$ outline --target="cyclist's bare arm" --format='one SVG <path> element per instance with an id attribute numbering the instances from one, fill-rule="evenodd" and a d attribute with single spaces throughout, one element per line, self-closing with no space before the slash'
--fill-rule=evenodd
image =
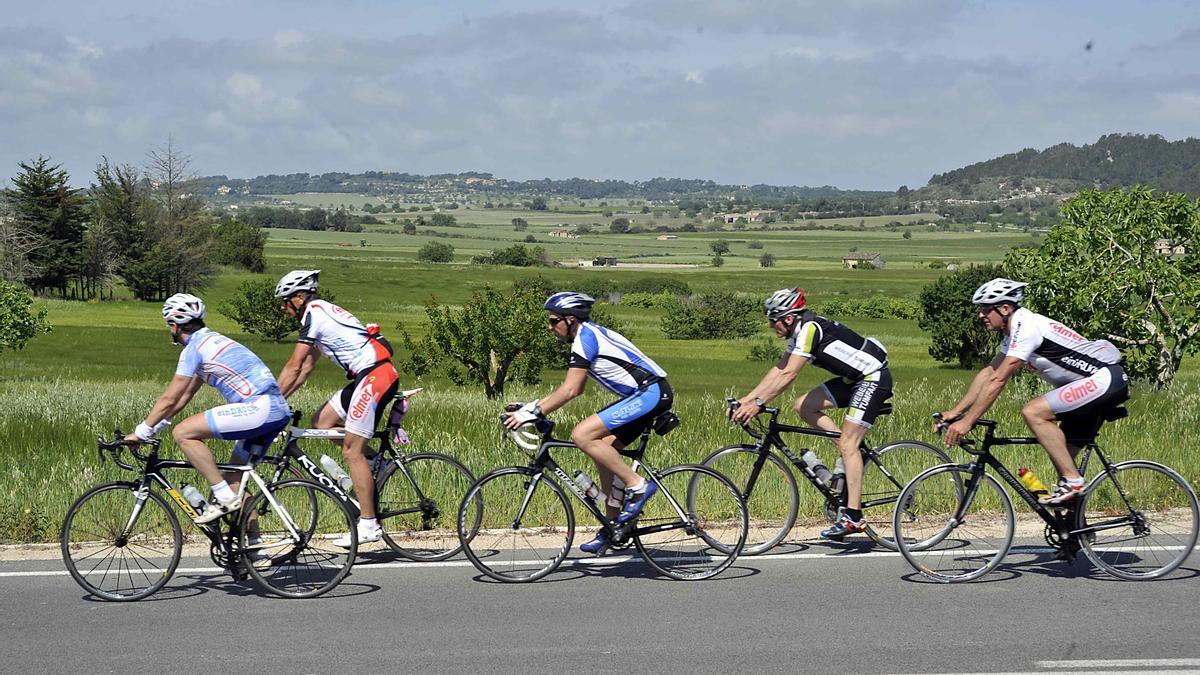
<path id="1" fill-rule="evenodd" d="M 287 398 L 302 386 L 313 369 L 320 355 L 315 346 L 303 343 L 297 343 L 290 358 L 281 371 L 278 382 L 282 395 Z"/>
<path id="2" fill-rule="evenodd" d="M 738 408 L 730 412 L 730 418 L 737 423 L 743 423 L 759 411 L 759 407 L 754 403 L 755 399 L 760 399 L 765 402 L 769 402 L 778 396 L 789 387 L 798 375 L 800 371 L 809 361 L 808 357 L 800 356 L 796 354 L 789 354 L 770 370 L 755 389 L 740 399 Z"/>
<path id="3" fill-rule="evenodd" d="M 961 400 L 954 406 L 940 415 L 945 419 L 950 419 L 964 414 L 978 398 L 980 393 L 987 382 L 991 380 L 997 367 L 1002 363 L 1005 355 L 998 354 L 991 362 L 983 367 L 976 375 Z"/>
<path id="4" fill-rule="evenodd" d="M 180 411 L 185 408 L 204 382 L 198 376 L 188 377 L 176 375 L 156 402 L 144 421 L 148 426 L 153 427 L 163 420 L 171 418 Z M 134 434 L 129 434 L 125 440 L 142 441 Z"/>
<path id="5" fill-rule="evenodd" d="M 569 368 L 563 382 L 554 392 L 539 400 L 538 406 L 544 415 L 556 410 L 583 393 L 586 383 L 588 370 L 584 368 Z M 520 425 L 513 418 L 513 413 L 505 413 L 506 419 L 505 428 L 513 429 Z"/>
<path id="6" fill-rule="evenodd" d="M 991 370 L 990 375 L 983 377 L 977 376 L 976 380 L 980 382 L 979 390 L 974 400 L 963 414 L 962 418 L 949 426 L 945 434 L 945 439 L 948 444 L 954 445 L 971 430 L 975 423 L 990 407 L 1003 390 L 1011 376 L 1026 364 L 1023 360 L 1009 356 L 996 357 L 1002 361 L 995 367 L 989 366 L 984 370 Z M 971 385 L 974 389 L 975 382 Z"/>

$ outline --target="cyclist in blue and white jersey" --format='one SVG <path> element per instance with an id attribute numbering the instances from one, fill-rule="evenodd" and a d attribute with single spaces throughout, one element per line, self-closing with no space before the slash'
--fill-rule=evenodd
<path id="1" fill-rule="evenodd" d="M 609 495 L 614 475 L 625 487 L 623 503 L 611 498 L 608 502 L 608 517 L 622 523 L 635 519 L 658 487 L 645 480 L 624 462 L 617 451 L 638 438 L 654 419 L 671 408 L 674 396 L 664 370 L 620 334 L 589 321 L 594 299 L 583 293 L 561 292 L 549 297 L 544 306 L 548 313 L 549 328 L 558 339 L 572 344 L 567 375 L 562 385 L 548 396 L 527 403 L 514 413 L 506 414 L 505 427 L 515 429 L 557 409 L 581 394 L 588 377 L 622 398 L 585 419 L 572 430 L 571 440 L 597 464 L 602 494 Z M 603 552 L 608 542 L 602 533 L 580 547 L 585 553 Z"/>
<path id="2" fill-rule="evenodd" d="M 288 425 L 291 413 L 270 370 L 261 359 L 241 344 L 207 327 L 204 322 L 206 311 L 203 301 L 196 296 L 181 293 L 172 296 L 164 303 L 162 314 L 174 342 L 183 346 L 174 377 L 145 419 L 126 440 L 137 442 L 149 441 L 170 423 L 173 416 L 185 408 L 202 385 L 207 383 L 219 391 L 228 403 L 189 417 L 174 427 L 173 437 L 188 460 L 212 486 L 213 500 L 195 522 L 206 523 L 241 508 L 237 495 L 239 472 L 222 474 L 204 440 L 215 439 L 237 440 L 231 459 L 233 463 L 255 462 L 261 459 L 277 434 Z"/>
<path id="3" fill-rule="evenodd" d="M 738 407 L 730 413 L 730 419 L 743 425 L 760 412 L 767 402 L 782 394 L 791 384 L 804 366 L 811 363 L 836 375 L 796 401 L 795 409 L 809 425 L 840 434 L 837 443 L 844 464 L 846 493 L 846 503 L 834 525 L 820 533 L 823 538 L 840 540 L 849 534 L 865 531 L 867 525 L 861 510 L 863 466 L 860 448 L 862 441 L 892 393 L 892 377 L 887 366 L 887 353 L 882 344 L 873 338 L 864 338 L 844 325 L 816 314 L 808 308 L 803 291 L 797 288 L 776 291 L 764 303 L 765 314 L 778 337 L 789 339 L 784 355 L 752 391 L 740 399 Z M 824 412 L 833 408 L 848 408 L 840 427 Z"/>
<path id="4" fill-rule="evenodd" d="M 1094 441 L 1105 413 L 1128 399 L 1128 377 L 1120 364 L 1123 354 L 1108 340 L 1087 340 L 1076 331 L 1058 322 L 1020 306 L 1024 298 L 1026 283 L 997 277 L 978 288 L 971 299 L 988 330 L 1004 333 L 999 354 L 977 374 L 962 400 L 942 415 L 947 419 L 962 416 L 946 429 L 945 441 L 955 446 L 995 401 L 1013 374 L 1027 366 L 1056 388 L 1028 402 L 1022 410 L 1025 421 L 1049 455 L 1060 477 L 1053 493 L 1038 499 L 1044 505 L 1059 505 L 1074 499 L 1086 484 L 1073 460 L 1081 448 Z"/>

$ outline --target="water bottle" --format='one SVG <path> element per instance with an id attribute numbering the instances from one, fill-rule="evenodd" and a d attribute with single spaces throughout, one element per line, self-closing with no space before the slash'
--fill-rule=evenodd
<path id="1" fill-rule="evenodd" d="M 351 479 L 347 473 L 342 469 L 338 463 L 328 456 L 323 454 L 320 459 L 320 463 L 326 474 L 340 486 L 342 490 L 348 493 L 353 490 L 353 484 Z"/>
<path id="2" fill-rule="evenodd" d="M 839 494 L 844 490 L 845 482 L 845 471 L 844 460 L 840 455 L 836 461 L 830 484 L 831 489 Z"/>
<path id="3" fill-rule="evenodd" d="M 1036 496 L 1045 495 L 1049 494 L 1049 490 L 1043 482 L 1035 475 L 1033 471 L 1025 467 L 1021 467 L 1017 473 L 1022 483 Z"/>
<path id="4" fill-rule="evenodd" d="M 829 484 L 832 475 L 829 470 L 811 450 L 805 450 L 801 457 L 802 460 L 811 472 L 817 477 L 818 481 L 824 484 Z"/>
<path id="5" fill-rule="evenodd" d="M 207 503 L 201 492 L 193 486 L 185 483 L 182 487 L 181 493 L 184 498 L 193 508 L 197 513 L 201 513 L 205 510 Z"/>
<path id="6" fill-rule="evenodd" d="M 599 486 L 595 484 L 589 476 L 581 471 L 577 471 L 574 478 L 575 483 L 598 508 L 603 509 L 603 504 L 599 501 L 600 491 Z"/>

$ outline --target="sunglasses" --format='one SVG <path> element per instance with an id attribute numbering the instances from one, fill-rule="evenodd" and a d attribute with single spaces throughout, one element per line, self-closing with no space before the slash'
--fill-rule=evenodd
<path id="1" fill-rule="evenodd" d="M 555 326 L 564 321 L 566 321 L 566 317 L 549 317 L 548 322 L 550 326 Z"/>

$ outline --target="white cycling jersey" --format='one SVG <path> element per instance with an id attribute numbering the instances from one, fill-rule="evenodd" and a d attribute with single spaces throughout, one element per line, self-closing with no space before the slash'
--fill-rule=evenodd
<path id="1" fill-rule="evenodd" d="M 348 374 L 353 375 L 378 363 L 389 359 L 390 355 L 380 342 L 371 338 L 363 324 L 352 314 L 341 307 L 323 300 L 316 299 L 308 302 L 302 319 L 298 342 L 315 346 L 322 353 L 343 368 Z"/>
<path id="2" fill-rule="evenodd" d="M 1018 308 L 1009 319 L 1009 331 L 1001 343 L 1000 350 L 1001 354 L 1018 358 L 1030 364 L 1042 378 L 1054 385 L 1059 386 L 1089 377 L 1106 367 L 1121 362 L 1121 352 L 1108 340 L 1087 340 L 1076 331 L 1058 322 L 1024 308 Z"/>
<path id="3" fill-rule="evenodd" d="M 589 377 L 608 390 L 624 397 L 632 394 L 653 381 L 666 377 L 666 372 L 622 335 L 588 321 L 581 324 L 572 345 L 568 368 L 586 368 Z"/>

